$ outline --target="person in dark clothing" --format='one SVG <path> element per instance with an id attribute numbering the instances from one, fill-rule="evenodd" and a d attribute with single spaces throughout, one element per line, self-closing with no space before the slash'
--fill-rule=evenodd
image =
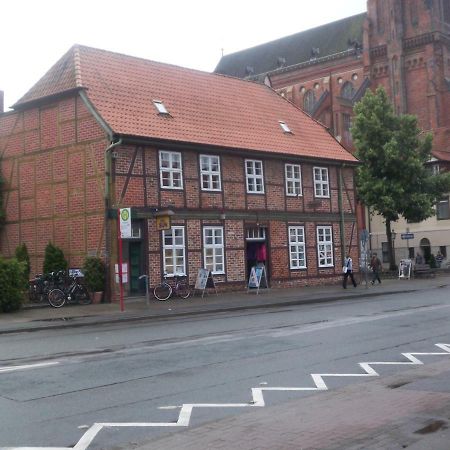
<path id="1" fill-rule="evenodd" d="M 377 279 L 380 285 L 381 283 L 380 274 L 382 266 L 381 263 L 380 259 L 378 258 L 376 253 L 374 253 L 371 258 L 370 265 L 372 269 L 373 275 L 371 283 L 372 285 L 374 284 Z"/>
<path id="2" fill-rule="evenodd" d="M 344 271 L 343 288 L 346 289 L 347 281 L 347 280 L 349 276 L 355 289 L 357 285 L 354 278 L 353 271 L 353 267 L 352 258 L 348 254 L 345 259 L 343 271 Z"/>

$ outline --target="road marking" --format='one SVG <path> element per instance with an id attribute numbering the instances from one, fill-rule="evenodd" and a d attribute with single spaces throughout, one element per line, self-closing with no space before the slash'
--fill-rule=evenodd
<path id="1" fill-rule="evenodd" d="M 22 370 L 26 370 L 39 368 L 52 366 L 60 364 L 60 362 L 58 361 L 54 361 L 52 362 L 48 362 L 32 364 L 16 366 L 10 366 L 0 367 L 0 373 L 10 372 Z"/>
<path id="2" fill-rule="evenodd" d="M 434 345 L 444 351 L 442 352 L 428 352 L 400 353 L 409 361 L 388 361 L 360 362 L 358 364 L 365 373 L 313 373 L 311 376 L 315 386 L 297 387 L 259 387 L 251 389 L 252 397 L 252 401 L 245 403 L 212 403 L 184 404 L 180 407 L 180 411 L 176 422 L 110 423 L 94 423 L 85 433 L 74 447 L 1 447 L 5 450 L 86 450 L 97 435 L 104 428 L 162 427 L 185 427 L 189 426 L 192 414 L 194 408 L 228 408 L 261 407 L 265 407 L 264 392 L 289 391 L 324 391 L 329 389 L 324 379 L 328 377 L 374 377 L 381 376 L 372 366 L 381 365 L 421 365 L 425 364 L 416 356 L 450 356 L 450 344 L 439 343 Z M 173 406 L 159 407 L 159 409 L 173 409 Z"/>

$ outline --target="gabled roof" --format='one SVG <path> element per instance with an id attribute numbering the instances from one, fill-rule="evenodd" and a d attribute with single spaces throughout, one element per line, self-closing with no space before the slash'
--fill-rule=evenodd
<path id="1" fill-rule="evenodd" d="M 91 103 L 102 119 L 115 134 L 119 135 L 238 149 L 251 150 L 352 162 L 357 160 L 331 136 L 326 129 L 268 87 L 257 83 L 156 62 L 102 50 L 77 45 L 72 48 L 13 106 L 17 109 L 26 107 L 29 102 L 48 96 L 63 94 L 74 89 L 84 89 Z M 170 115 L 159 114 L 153 103 L 154 99 L 163 102 Z M 284 121 L 293 133 L 283 133 L 278 121 Z"/>
<path id="2" fill-rule="evenodd" d="M 357 42 L 362 45 L 363 25 L 367 13 L 362 13 L 301 32 L 244 50 L 223 56 L 216 67 L 214 72 L 242 78 L 252 75 L 264 74 L 279 69 L 281 60 L 288 67 L 311 60 L 311 49 L 319 49 L 317 58 L 321 58 L 346 51 L 351 47 L 348 42 Z"/>

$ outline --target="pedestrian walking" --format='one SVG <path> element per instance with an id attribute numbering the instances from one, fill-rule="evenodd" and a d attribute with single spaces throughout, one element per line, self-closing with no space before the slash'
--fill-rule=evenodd
<path id="1" fill-rule="evenodd" d="M 371 258 L 370 265 L 372 269 L 373 275 L 371 283 L 373 286 L 375 282 L 377 279 L 380 285 L 381 284 L 380 273 L 382 269 L 382 265 L 380 260 L 377 256 L 377 253 L 374 253 Z"/>
<path id="2" fill-rule="evenodd" d="M 353 265 L 352 258 L 347 253 L 347 255 L 344 262 L 343 271 L 344 275 L 343 282 L 343 288 L 346 289 L 347 281 L 347 280 L 349 276 L 355 289 L 357 285 L 354 278 L 353 271 Z"/>

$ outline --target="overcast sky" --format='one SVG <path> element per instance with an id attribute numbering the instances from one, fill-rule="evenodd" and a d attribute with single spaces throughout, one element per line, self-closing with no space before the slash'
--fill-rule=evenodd
<path id="1" fill-rule="evenodd" d="M 339 2 L 335 0 L 285 0 L 279 3 L 249 0 L 229 0 L 223 1 L 203 0 L 79 0 L 70 2 L 66 0 L 1 0 L 0 20 L 0 90 L 5 91 L 5 109 L 13 104 L 75 43 L 207 71 L 213 71 L 223 53 L 227 54 L 362 12 L 366 10 L 366 0 L 347 0 Z"/>

